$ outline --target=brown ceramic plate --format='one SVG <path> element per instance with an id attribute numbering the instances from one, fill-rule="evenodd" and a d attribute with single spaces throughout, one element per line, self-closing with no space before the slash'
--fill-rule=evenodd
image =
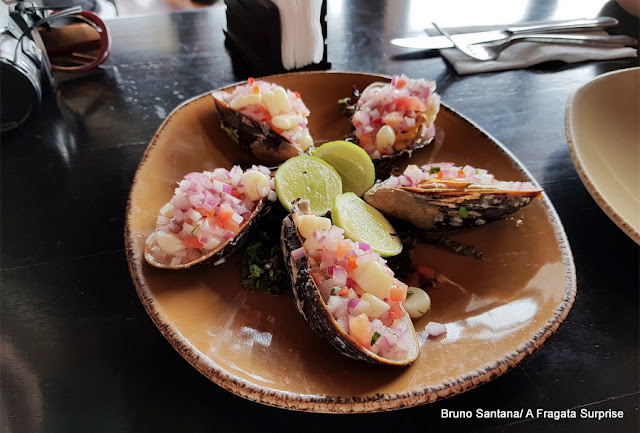
<path id="1" fill-rule="evenodd" d="M 421 342 L 421 354 L 411 366 L 402 368 L 373 365 L 344 358 L 313 333 L 296 309 L 291 293 L 277 296 L 241 288 L 238 256 L 219 266 L 182 271 L 159 270 L 144 263 L 143 255 L 144 241 L 154 228 L 157 210 L 171 198 L 176 182 L 190 171 L 201 171 L 251 160 L 220 130 L 212 96 L 205 94 L 183 104 L 168 116 L 150 143 L 138 168 L 129 198 L 125 236 L 127 256 L 131 274 L 141 300 L 158 328 L 187 361 L 218 385 L 249 400 L 290 409 L 323 412 L 373 412 L 412 406 L 458 394 L 503 374 L 539 348 L 555 332 L 570 310 L 576 292 L 573 260 L 562 225 L 546 195 L 507 219 L 449 237 L 476 246 L 485 255 L 485 260 L 459 256 L 429 245 L 418 245 L 412 253 L 412 261 L 433 267 L 450 281 L 441 288 L 431 290 L 432 310 L 414 323 Z M 315 72 L 273 76 L 268 79 L 300 93 L 311 112 L 311 133 L 316 141 L 340 139 L 348 132 L 348 122 L 339 116 L 335 102 L 349 93 L 353 84 L 363 89 L 368 83 L 389 78 L 365 74 Z M 437 159 L 487 168 L 500 179 L 533 180 L 519 162 L 497 142 L 453 110 L 443 106 L 436 123 L 446 136 Z M 427 338 L 424 327 L 430 320 L 445 323 L 449 332 L 438 338 Z M 413 163 L 426 163 L 432 149 L 415 152 Z"/>

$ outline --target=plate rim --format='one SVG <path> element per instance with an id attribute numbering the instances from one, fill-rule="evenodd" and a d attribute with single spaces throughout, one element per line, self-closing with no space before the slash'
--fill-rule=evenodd
<path id="1" fill-rule="evenodd" d="M 246 81 L 241 80 L 188 99 L 176 107 L 160 125 L 146 149 L 136 170 L 127 201 L 124 232 L 125 253 L 130 273 L 137 293 L 148 315 L 175 350 L 197 370 L 218 386 L 250 401 L 290 410 L 325 413 L 355 413 L 378 412 L 417 406 L 456 395 L 490 381 L 509 371 L 540 348 L 557 330 L 569 314 L 577 293 L 575 264 L 567 236 L 558 214 L 544 191 L 541 200 L 559 246 L 566 281 L 562 300 L 558 302 L 553 316 L 526 342 L 505 357 L 491 362 L 465 376 L 455 378 L 421 388 L 393 394 L 377 394 L 365 397 L 354 396 L 350 397 L 320 396 L 288 392 L 261 386 L 239 377 L 222 368 L 198 349 L 176 328 L 159 307 L 141 273 L 142 266 L 135 267 L 136 261 L 141 264 L 144 259 L 134 247 L 133 233 L 130 228 L 130 212 L 132 204 L 132 192 L 138 180 L 138 174 L 155 146 L 159 135 L 179 110 L 198 99 L 206 97 L 214 91 L 231 87 Z M 442 102 L 441 107 L 479 131 L 512 160 L 529 181 L 537 185 L 537 181 L 515 155 L 500 142 L 472 121 Z M 354 71 L 309 71 L 266 76 L 260 78 L 265 80 L 293 75 L 325 74 L 365 75 L 369 77 L 390 80 L 391 76 Z"/>
<path id="2" fill-rule="evenodd" d="M 579 146 L 577 142 L 577 135 L 574 128 L 575 124 L 573 110 L 579 93 L 589 86 L 592 86 L 599 81 L 606 80 L 613 76 L 640 71 L 640 67 L 631 67 L 617 70 L 598 75 L 571 92 L 567 100 L 565 107 L 565 127 L 567 142 L 570 154 L 574 167 L 586 189 L 594 200 L 607 216 L 629 237 L 635 242 L 640 245 L 640 226 L 637 228 L 626 221 L 622 214 L 616 211 L 611 203 L 600 190 L 597 182 L 589 174 L 585 166 Z"/>

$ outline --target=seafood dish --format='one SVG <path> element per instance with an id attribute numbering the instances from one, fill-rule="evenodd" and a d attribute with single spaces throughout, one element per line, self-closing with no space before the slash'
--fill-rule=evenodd
<path id="1" fill-rule="evenodd" d="M 422 283 L 409 285 L 400 280 L 389 265 L 390 256 L 399 255 L 402 247 L 389 254 L 345 230 L 351 225 L 341 219 L 338 195 L 331 198 L 334 203 L 332 218 L 312 213 L 310 202 L 322 189 L 327 199 L 326 178 L 322 178 L 316 186 L 296 189 L 309 197 L 286 198 L 279 179 L 285 179 L 297 185 L 305 175 L 281 176 L 260 164 L 244 170 L 239 166 L 188 174 L 179 182 L 172 199 L 160 209 L 155 230 L 146 240 L 144 257 L 148 263 L 158 268 L 181 269 L 204 263 L 218 264 L 246 241 L 251 231 L 271 209 L 271 204 L 279 199 L 287 216 L 270 217 L 268 221 L 273 227 L 280 226 L 277 257 L 268 257 L 270 275 L 280 266 L 284 270 L 278 275 L 291 286 L 297 309 L 315 332 L 345 356 L 373 363 L 400 366 L 410 365 L 418 355 L 420 346 L 412 321 L 423 316 L 431 308 L 431 300 Z M 368 179 L 361 208 L 380 215 L 368 220 L 372 224 L 382 224 L 386 220 L 382 213 L 408 222 L 426 231 L 447 231 L 481 226 L 518 210 L 541 195 L 541 189 L 529 182 L 498 181 L 485 169 L 444 162 L 409 166 L 400 175 L 381 180 Z M 245 84 L 236 86 L 231 92 L 220 91 L 212 93 L 222 129 L 235 141 L 251 152 L 256 162 L 280 164 L 292 158 L 302 160 L 314 149 L 307 119 L 310 113 L 297 92 L 265 81 L 251 79 Z M 356 144 L 342 142 L 362 153 L 368 164 L 407 155 L 431 142 L 436 134 L 435 121 L 441 104 L 434 83 L 423 79 L 410 79 L 403 75 L 394 77 L 390 83 L 372 83 L 351 102 L 351 119 Z M 424 329 L 427 336 L 437 336 L 446 332 L 445 325 L 430 321 Z M 253 263 L 249 274 L 243 271 L 243 282 L 259 277 L 267 269 Z M 387 221 L 386 236 L 399 236 Z M 429 273 L 429 284 L 435 280 L 432 269 Z M 255 260 L 257 247 L 252 249 Z"/>
<path id="2" fill-rule="evenodd" d="M 309 153 L 313 148 L 313 141 L 307 125 L 310 112 L 302 100 L 299 93 L 262 80 L 255 80 L 251 78 L 246 84 L 237 86 L 232 92 L 220 91 L 213 93 L 216 109 L 220 118 L 221 126 L 234 141 L 253 154 L 259 163 L 270 165 L 279 164 L 294 156 Z"/>
<path id="3" fill-rule="evenodd" d="M 282 247 L 298 309 L 313 329 L 339 351 L 345 355 L 355 359 L 391 365 L 408 365 L 418 356 L 418 342 L 412 322 L 402 304 L 406 300 L 408 286 L 396 279 L 384 260 L 365 243 L 357 243 L 344 238 L 342 229 L 332 224 L 330 219 L 308 213 L 309 201 L 301 200 L 292 205 L 292 213 L 284 220 L 282 228 Z"/>
<path id="4" fill-rule="evenodd" d="M 480 226 L 504 217 L 529 204 L 533 198 L 540 197 L 542 190 L 529 182 L 514 182 L 497 180 L 487 170 L 473 167 L 469 165 L 462 167 L 450 162 L 425 164 L 421 167 L 410 164 L 400 176 L 392 176 L 376 185 L 364 194 L 365 201 L 384 213 L 409 222 L 419 228 L 432 231 L 443 231 L 463 229 L 467 227 Z"/>
<path id="5" fill-rule="evenodd" d="M 179 182 L 172 199 L 161 208 L 156 221 L 156 229 L 147 239 L 145 245 L 145 258 L 149 264 L 160 268 L 179 269 L 206 262 L 216 262 L 223 259 L 246 240 L 250 229 L 270 209 L 270 203 L 277 199 L 269 169 L 263 166 L 255 166 L 244 171 L 237 165 L 228 170 L 219 167 L 212 172 L 189 173 Z"/>
<path id="6" fill-rule="evenodd" d="M 436 83 L 423 79 L 412 79 L 402 75 L 393 77 L 390 83 L 374 82 L 361 91 L 354 89 L 352 97 L 339 101 L 345 114 L 350 116 L 355 142 L 367 152 L 374 162 L 384 159 L 394 158 L 403 154 L 408 154 L 430 143 L 436 135 L 435 120 L 440 108 L 440 97 L 435 91 Z"/>

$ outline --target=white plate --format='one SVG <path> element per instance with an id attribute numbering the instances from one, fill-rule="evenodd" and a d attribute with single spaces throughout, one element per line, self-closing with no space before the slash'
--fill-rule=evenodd
<path id="1" fill-rule="evenodd" d="M 631 68 L 603 74 L 576 90 L 568 99 L 565 116 L 565 124 L 569 148 L 574 165 L 583 183 L 596 202 L 613 221 L 629 236 L 640 245 L 640 68 Z"/>

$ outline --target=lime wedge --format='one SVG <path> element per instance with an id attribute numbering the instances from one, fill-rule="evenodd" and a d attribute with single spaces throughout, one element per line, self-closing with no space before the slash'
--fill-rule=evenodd
<path id="1" fill-rule="evenodd" d="M 370 245 L 373 250 L 379 253 L 383 257 L 390 257 L 399 254 L 402 250 L 402 243 L 395 230 L 382 213 L 358 197 L 353 192 L 349 192 L 336 196 L 331 216 L 333 224 L 345 230 L 345 236 L 354 241 L 364 242 Z"/>
<path id="2" fill-rule="evenodd" d="M 275 176 L 275 190 L 281 203 L 286 209 L 290 210 L 291 201 L 297 198 L 309 199 L 311 212 L 321 216 L 330 211 L 333 205 L 335 196 L 342 192 L 342 185 L 341 178 L 333 167 L 321 159 L 311 156 L 296 156 L 285 161 L 277 170 Z"/>
<path id="3" fill-rule="evenodd" d="M 362 197 L 366 191 L 372 187 L 375 180 L 375 169 L 371 159 L 364 149 L 357 145 L 346 141 L 332 141 L 324 144 L 314 151 L 313 155 L 325 161 L 334 167 L 342 179 L 343 191 L 355 193 L 358 197 Z"/>

